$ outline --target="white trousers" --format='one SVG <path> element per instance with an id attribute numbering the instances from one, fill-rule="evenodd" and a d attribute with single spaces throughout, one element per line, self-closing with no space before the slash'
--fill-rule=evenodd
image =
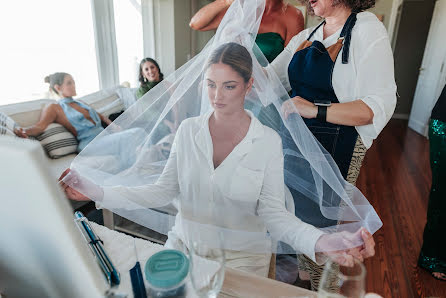
<path id="1" fill-rule="evenodd" d="M 260 276 L 264 277 L 268 277 L 268 275 L 271 257 L 271 253 L 264 254 L 243 252 L 241 251 L 225 250 L 226 266 L 231 268 L 254 274 Z M 179 250 L 187 253 L 185 244 L 175 232 L 171 231 L 168 234 L 168 238 L 164 246 L 167 248 Z"/>

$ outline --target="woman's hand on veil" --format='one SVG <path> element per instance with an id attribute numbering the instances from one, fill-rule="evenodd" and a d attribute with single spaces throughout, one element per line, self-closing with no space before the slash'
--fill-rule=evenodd
<path id="1" fill-rule="evenodd" d="M 338 264 L 345 266 L 353 266 L 355 259 L 363 262 L 364 259 L 375 255 L 375 242 L 373 238 L 373 235 L 364 228 L 360 228 L 356 233 L 342 232 L 330 234 L 326 234 L 320 237 L 316 244 L 316 251 L 331 259 Z M 364 244 L 358 246 L 357 243 L 361 242 Z"/>
<path id="2" fill-rule="evenodd" d="M 301 117 L 309 119 L 316 118 L 318 110 L 317 106 L 314 105 L 314 104 L 307 100 L 299 96 L 297 96 L 285 101 L 282 105 L 282 112 L 286 120 L 290 114 L 295 113 L 299 113 Z"/>
<path id="3" fill-rule="evenodd" d="M 76 171 L 68 168 L 63 172 L 59 178 L 59 182 L 63 189 L 67 197 L 73 200 L 80 201 L 87 201 L 91 200 L 90 198 L 73 188 L 72 186 L 76 186 L 76 188 L 88 191 L 88 193 L 93 195 L 96 198 L 103 198 L 103 191 L 100 187 L 89 180 L 80 176 Z"/>

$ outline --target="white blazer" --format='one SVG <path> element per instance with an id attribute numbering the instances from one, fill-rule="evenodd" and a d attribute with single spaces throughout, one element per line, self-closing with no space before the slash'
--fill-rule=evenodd
<path id="1" fill-rule="evenodd" d="M 315 260 L 315 243 L 324 232 L 303 222 L 285 209 L 285 193 L 282 145 L 280 136 L 273 130 L 263 125 L 259 121 L 250 111 L 246 111 L 251 118 L 249 129 L 245 137 L 215 170 L 213 163 L 213 146 L 209 128 L 209 119 L 213 112 L 198 117 L 190 118 L 182 122 L 176 134 L 169 158 L 162 174 L 155 184 L 136 187 L 126 187 L 118 186 L 104 188 L 104 197 L 106 201 L 122 200 L 122 197 L 148 208 L 154 208 L 164 206 L 172 202 L 180 208 L 175 220 L 173 231 L 184 242 L 186 234 L 184 223 L 191 219 L 195 222 L 214 224 L 232 231 L 241 231 L 239 235 L 225 235 L 224 241 L 235 243 L 242 241 L 249 242 L 248 232 L 265 235 L 269 232 L 274 238 L 285 242 L 300 252 Z M 266 237 L 263 241 L 270 241 Z"/>

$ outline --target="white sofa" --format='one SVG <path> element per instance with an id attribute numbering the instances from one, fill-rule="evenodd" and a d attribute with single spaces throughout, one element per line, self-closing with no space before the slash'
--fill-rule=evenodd
<path id="1" fill-rule="evenodd" d="M 119 87 L 99 91 L 77 99 L 89 105 L 99 112 L 107 116 L 114 113 L 120 112 L 132 104 L 136 99 L 134 89 Z M 41 99 L 19 103 L 0 106 L 0 111 L 10 117 L 21 127 L 28 127 L 38 122 L 42 111 L 45 106 L 51 103 L 55 103 L 57 100 L 45 99 Z M 76 154 L 70 154 L 57 159 L 48 158 L 48 167 L 49 171 L 54 178 L 57 179 L 65 169 L 69 167 Z M 73 207 L 76 208 L 81 205 L 72 202 Z"/>
<path id="2" fill-rule="evenodd" d="M 0 112 L 2 112 L 13 119 L 19 126 L 24 127 L 28 127 L 34 125 L 39 119 L 43 108 L 48 104 L 56 102 L 55 100 L 43 99 L 41 100 L 35 100 L 21 103 L 5 105 L 0 107 Z M 58 178 L 64 169 L 68 168 L 75 155 L 76 154 L 71 154 L 58 159 L 52 159 L 48 157 L 48 167 L 52 176 Z"/>
<path id="3" fill-rule="evenodd" d="M 126 109 L 136 101 L 136 89 L 117 87 L 110 89 L 104 90 L 76 99 L 89 105 L 99 112 L 106 116 Z M 56 100 L 44 99 L 0 106 L 0 111 L 10 117 L 21 127 L 29 127 L 36 123 L 40 118 L 41 112 L 46 105 L 57 102 Z M 165 236 L 141 227 L 136 224 L 126 221 L 125 226 L 119 225 L 115 225 L 115 219 L 122 220 L 119 216 L 118 218 L 110 211 L 103 208 L 103 215 L 104 225 L 109 228 L 118 230 L 160 243 L 165 242 Z M 48 170 L 56 182 L 62 172 L 69 167 L 76 154 L 71 154 L 56 159 L 48 158 Z M 171 205 L 157 209 L 172 214 L 176 214 L 176 208 Z M 87 203 L 84 202 L 69 201 L 74 209 L 80 208 Z"/>

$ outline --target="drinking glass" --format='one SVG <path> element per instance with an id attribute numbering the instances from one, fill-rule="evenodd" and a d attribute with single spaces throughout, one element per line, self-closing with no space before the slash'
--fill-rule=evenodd
<path id="1" fill-rule="evenodd" d="M 364 265 L 360 261 L 355 261 L 353 267 L 348 267 L 339 265 L 330 260 L 325 265 L 319 286 L 318 293 L 318 298 L 363 298 L 365 295 L 365 282 L 366 270 Z"/>
<path id="2" fill-rule="evenodd" d="M 200 297 L 216 297 L 220 291 L 224 280 L 225 253 L 221 244 L 212 246 L 208 245 L 205 243 L 197 241 L 191 241 L 188 249 L 191 268 L 190 274 L 191 282 L 196 294 Z"/>

